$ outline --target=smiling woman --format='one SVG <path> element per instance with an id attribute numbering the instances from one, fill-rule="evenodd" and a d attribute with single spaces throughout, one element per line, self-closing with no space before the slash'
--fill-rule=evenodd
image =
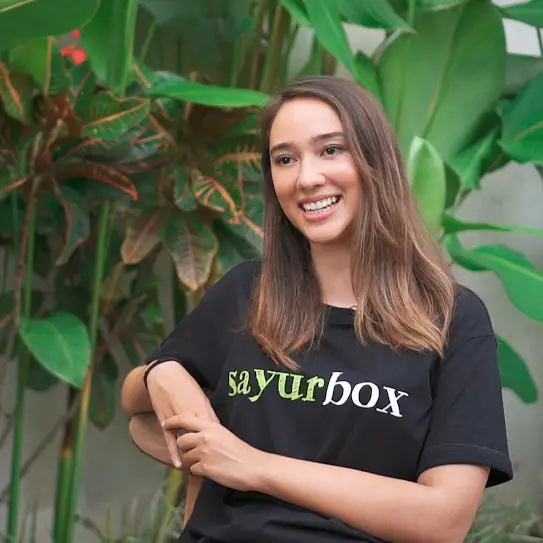
<path id="1" fill-rule="evenodd" d="M 470 527 L 486 487 L 504 483 L 513 477 L 508 451 L 494 333 L 486 307 L 473 292 L 453 282 L 437 248 L 422 225 L 406 179 L 395 136 L 378 104 L 354 83 L 334 77 L 314 77 L 294 83 L 272 100 L 262 116 L 265 231 L 262 261 L 240 264 L 209 289 L 201 302 L 145 360 L 145 366 L 130 373 L 123 388 L 123 406 L 133 422 L 141 412 L 155 412 L 154 423 L 130 424 L 136 444 L 158 459 L 171 458 L 171 463 L 200 478 L 189 497 L 190 517 L 179 542 L 297 543 L 380 542 L 403 543 L 461 543 Z"/>

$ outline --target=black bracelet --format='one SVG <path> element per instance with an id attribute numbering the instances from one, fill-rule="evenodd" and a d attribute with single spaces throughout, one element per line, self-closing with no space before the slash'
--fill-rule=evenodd
<path id="1" fill-rule="evenodd" d="M 163 357 L 156 359 L 149 363 L 146 368 L 144 372 L 143 378 L 144 384 L 146 389 L 148 389 L 147 381 L 149 372 L 158 365 L 165 362 L 178 362 L 175 358 L 169 357 Z"/>

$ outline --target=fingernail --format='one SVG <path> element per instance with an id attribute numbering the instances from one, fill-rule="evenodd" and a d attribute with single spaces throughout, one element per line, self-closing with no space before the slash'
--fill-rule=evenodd
<path id="1" fill-rule="evenodd" d="M 181 464 L 182 466 L 181 462 L 177 461 L 174 464 L 177 469 L 181 468 Z"/>

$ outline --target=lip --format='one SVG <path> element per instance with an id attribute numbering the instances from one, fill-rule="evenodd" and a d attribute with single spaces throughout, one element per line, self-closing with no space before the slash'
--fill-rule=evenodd
<path id="1" fill-rule="evenodd" d="M 331 208 L 325 211 L 321 211 L 320 213 L 313 215 L 307 212 L 300 206 L 300 211 L 305 221 L 312 222 L 321 222 L 327 219 L 336 212 L 343 202 L 343 198 L 339 198 L 341 199 Z M 309 200 L 305 200 L 304 203 L 309 203 Z M 323 198 L 321 197 L 319 200 Z"/>

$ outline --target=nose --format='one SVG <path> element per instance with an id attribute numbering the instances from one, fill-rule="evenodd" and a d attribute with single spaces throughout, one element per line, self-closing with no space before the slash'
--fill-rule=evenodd
<path id="1" fill-rule="evenodd" d="M 297 182 L 299 188 L 306 191 L 310 191 L 315 188 L 322 186 L 326 181 L 326 177 L 320 169 L 318 163 L 318 161 L 311 158 L 305 158 L 300 161 L 299 175 Z"/>

